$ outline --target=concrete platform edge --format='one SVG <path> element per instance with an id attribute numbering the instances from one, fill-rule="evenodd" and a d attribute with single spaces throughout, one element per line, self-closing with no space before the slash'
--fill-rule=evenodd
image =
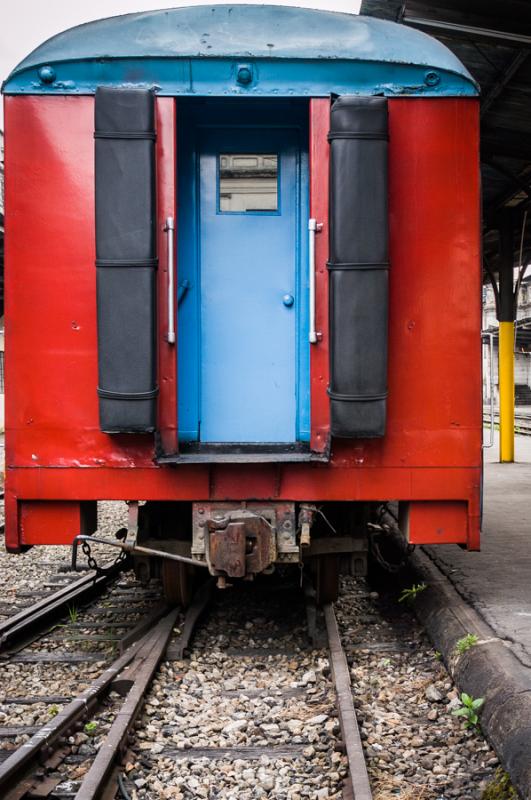
<path id="1" fill-rule="evenodd" d="M 531 800 L 531 670 L 521 663 L 511 650 L 511 643 L 498 637 L 477 611 L 462 598 L 444 574 L 423 551 L 417 550 L 411 557 L 410 562 L 420 581 L 424 581 L 428 588 L 417 596 L 414 607 L 415 613 L 436 647 L 441 653 L 452 677 L 459 688 L 476 698 L 483 697 L 485 702 L 480 719 L 482 730 L 494 748 L 522 800 Z M 456 654 L 456 642 L 468 634 L 478 635 L 479 642 L 462 655 Z"/>

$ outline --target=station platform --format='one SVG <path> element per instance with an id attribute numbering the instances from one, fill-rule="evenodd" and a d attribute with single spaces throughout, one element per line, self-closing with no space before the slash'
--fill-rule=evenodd
<path id="1" fill-rule="evenodd" d="M 418 579 L 426 583 L 427 591 L 421 593 L 415 609 L 461 690 L 485 700 L 480 722 L 522 798 L 531 799 L 531 436 L 515 436 L 515 464 L 500 464 L 497 443 L 485 451 L 482 551 L 478 553 L 467 552 L 454 545 L 418 548 L 411 560 Z M 456 647 L 457 641 L 470 634 L 477 637 L 476 643 L 461 655 Z"/>
<path id="2" fill-rule="evenodd" d="M 483 521 L 481 553 L 470 553 L 450 544 L 425 549 L 430 557 L 457 588 L 462 597 L 471 603 L 498 636 L 508 641 L 521 662 L 531 668 L 531 436 L 515 436 L 515 464 L 500 464 L 497 440 L 493 448 L 485 449 Z"/>

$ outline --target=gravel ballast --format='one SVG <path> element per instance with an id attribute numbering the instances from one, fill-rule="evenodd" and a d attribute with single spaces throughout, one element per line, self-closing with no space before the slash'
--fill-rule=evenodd
<path id="1" fill-rule="evenodd" d="M 291 800 L 340 797 L 346 769 L 326 651 L 308 650 L 303 607 L 287 593 L 282 601 L 264 596 L 260 606 L 249 591 L 236 588 L 218 596 L 218 605 L 197 635 L 189 661 L 165 663 L 152 687 L 129 754 L 126 769 L 128 790 L 136 800 L 156 798 L 275 798 Z M 479 800 L 499 767 L 498 758 L 478 731 L 468 731 L 452 711 L 459 706 L 458 693 L 439 658 L 411 613 L 391 599 L 370 591 L 364 580 L 344 577 L 336 614 L 351 670 L 353 689 L 375 800 L 388 800 L 398 797 L 408 800 Z M 292 757 L 275 756 L 274 748 L 293 747 Z M 251 748 L 270 748 L 260 755 Z M 289 649 L 286 654 L 271 651 Z M 302 758 L 295 750 L 302 747 Z"/>

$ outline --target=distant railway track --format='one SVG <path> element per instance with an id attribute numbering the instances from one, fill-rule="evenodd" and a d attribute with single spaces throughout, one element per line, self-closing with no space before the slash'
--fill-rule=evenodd
<path id="1" fill-rule="evenodd" d="M 515 433 L 528 436 L 531 435 L 531 414 L 530 416 L 519 414 L 515 414 Z M 490 425 L 490 414 L 484 413 L 483 419 L 485 427 L 486 426 Z M 499 426 L 499 412 L 494 412 L 494 422 L 495 426 Z"/>
<path id="2" fill-rule="evenodd" d="M 112 580 L 118 576 L 123 567 L 121 563 L 111 564 L 101 575 L 92 570 L 38 601 L 10 616 L 0 622 L 0 655 L 16 647 L 21 648 L 38 637 L 50 622 L 59 622 L 63 616 L 67 615 L 70 608 L 76 607 L 102 594 Z"/>

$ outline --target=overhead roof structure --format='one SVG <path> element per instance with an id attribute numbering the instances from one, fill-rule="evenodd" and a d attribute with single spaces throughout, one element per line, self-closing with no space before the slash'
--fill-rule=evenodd
<path id="1" fill-rule="evenodd" d="M 394 21 L 429 33 L 451 49 L 463 63 L 481 87 L 481 161 L 483 193 L 484 251 L 487 260 L 496 272 L 499 253 L 497 229 L 504 214 L 513 214 L 515 227 L 515 264 L 519 263 L 521 238 L 524 222 L 524 214 L 531 202 L 531 3 L 527 0 L 389 0 L 362 0 L 361 14 Z M 531 210 L 523 232 L 523 261 L 531 258 Z"/>

